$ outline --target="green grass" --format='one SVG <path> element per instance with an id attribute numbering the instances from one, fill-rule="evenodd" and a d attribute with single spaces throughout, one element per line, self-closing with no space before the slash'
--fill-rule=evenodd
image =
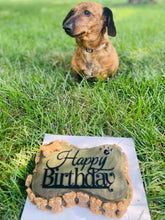
<path id="1" fill-rule="evenodd" d="M 137 153 L 152 219 L 164 219 L 165 207 L 165 177 L 164 146 L 165 141 L 164 134 L 164 96 L 165 74 L 165 45 L 164 41 L 165 31 L 165 3 L 135 5 L 131 6 L 122 4 L 116 5 L 116 1 L 102 1 L 103 5 L 111 7 L 113 11 L 118 34 L 112 41 L 119 55 L 120 65 L 117 73 L 113 80 L 108 79 L 104 82 L 100 81 L 89 83 L 85 79 L 80 82 L 76 80 L 71 71 L 70 61 L 76 46 L 75 41 L 64 33 L 61 24 L 68 11 L 80 1 L 76 0 L 67 0 L 67 4 L 60 0 L 36 1 L 29 0 L 11 1 L 0 0 L 0 161 L 1 165 L 0 172 L 0 219 L 19 219 L 25 202 L 26 196 L 24 183 L 28 173 L 32 172 L 34 165 L 34 156 L 42 142 L 45 133 L 68 135 L 80 135 L 126 137 L 132 137 L 135 143 Z M 121 0 L 119 4 L 125 1 Z"/>

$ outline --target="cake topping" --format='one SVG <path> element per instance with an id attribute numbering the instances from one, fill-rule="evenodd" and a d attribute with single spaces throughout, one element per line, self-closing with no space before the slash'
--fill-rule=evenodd
<path id="1" fill-rule="evenodd" d="M 68 144 L 63 142 L 56 141 L 46 145 L 41 146 L 42 153 L 39 165 L 33 179 L 32 184 L 32 188 L 35 193 L 45 198 L 50 198 L 52 195 L 57 196 L 73 191 L 75 192 L 81 189 L 84 193 L 89 193 L 97 197 L 106 201 L 120 201 L 127 197 L 128 187 L 127 181 L 124 172 L 124 157 L 121 151 L 116 146 L 112 145 L 104 145 L 96 147 L 86 149 L 82 149 L 76 148 Z"/>
<path id="2" fill-rule="evenodd" d="M 61 150 L 61 146 L 59 140 L 55 140 L 57 141 L 51 142 L 48 144 L 46 144 L 41 146 L 40 149 L 43 153 L 43 154 L 45 157 L 49 156 L 52 152 L 56 151 L 60 151 Z"/>

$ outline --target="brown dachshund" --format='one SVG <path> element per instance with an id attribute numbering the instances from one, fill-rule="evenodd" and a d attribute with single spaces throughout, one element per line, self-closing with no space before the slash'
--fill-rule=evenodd
<path id="1" fill-rule="evenodd" d="M 116 29 L 114 24 L 112 11 L 108 7 L 103 7 L 97 3 L 93 2 L 82 2 L 75 7 L 70 11 L 66 17 L 63 22 L 63 27 L 66 33 L 72 37 L 76 38 L 77 48 L 73 55 L 71 63 L 73 72 L 82 76 L 104 79 L 106 79 L 108 75 L 114 76 L 117 70 L 119 64 L 118 57 L 117 53 L 108 37 L 108 35 L 113 37 L 116 36 Z"/>

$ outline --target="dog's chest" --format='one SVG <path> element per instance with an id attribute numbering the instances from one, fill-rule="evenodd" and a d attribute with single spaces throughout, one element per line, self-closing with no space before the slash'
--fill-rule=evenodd
<path id="1" fill-rule="evenodd" d="M 86 68 L 84 69 L 83 70 L 84 73 L 89 76 L 92 76 L 95 71 L 96 66 L 96 62 L 94 62 L 93 55 L 92 53 L 85 51 L 84 54 L 83 59 L 84 57 L 84 63 Z"/>
<path id="2" fill-rule="evenodd" d="M 88 69 L 91 69 L 93 65 L 91 55 L 89 52 L 85 51 L 85 55 L 86 63 Z"/>

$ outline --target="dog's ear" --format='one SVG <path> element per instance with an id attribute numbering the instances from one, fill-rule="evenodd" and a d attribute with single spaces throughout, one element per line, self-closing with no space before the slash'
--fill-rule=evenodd
<path id="1" fill-rule="evenodd" d="M 63 26 L 65 22 L 73 15 L 74 15 L 74 10 L 72 8 L 65 18 L 63 22 Z"/>
<path id="2" fill-rule="evenodd" d="M 108 35 L 114 37 L 116 36 L 116 30 L 115 25 L 113 19 L 113 14 L 112 12 L 109 8 L 105 7 L 103 9 L 103 17 L 105 17 L 105 24 L 103 25 L 107 26 L 108 30 Z"/>

